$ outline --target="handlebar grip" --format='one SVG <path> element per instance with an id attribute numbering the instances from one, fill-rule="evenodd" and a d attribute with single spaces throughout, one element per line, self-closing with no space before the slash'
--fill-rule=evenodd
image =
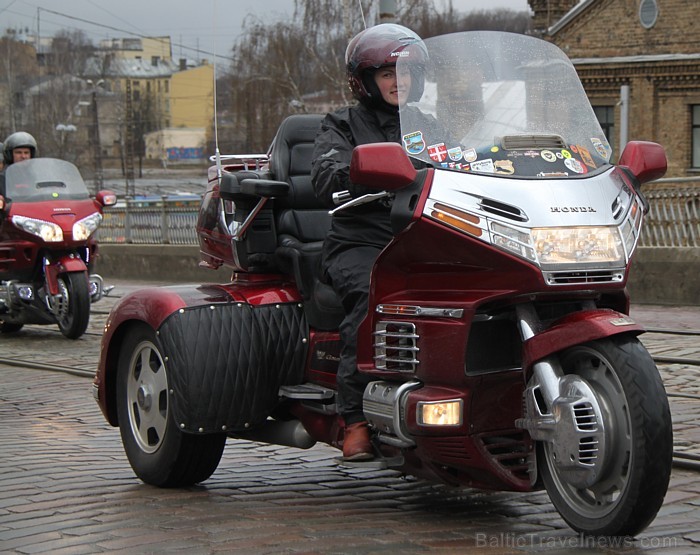
<path id="1" fill-rule="evenodd" d="M 337 192 L 332 194 L 332 201 L 336 206 L 348 201 L 353 197 L 348 190 Z"/>

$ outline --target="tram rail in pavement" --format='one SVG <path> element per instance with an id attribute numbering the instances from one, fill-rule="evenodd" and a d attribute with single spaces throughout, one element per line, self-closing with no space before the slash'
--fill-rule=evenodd
<path id="1" fill-rule="evenodd" d="M 217 472 L 202 485 L 181 490 L 163 490 L 144 485 L 134 477 L 122 449 L 118 430 L 107 425 L 93 400 L 90 381 L 83 376 L 38 370 L 42 363 L 94 371 L 99 351 L 99 338 L 108 311 L 118 296 L 141 285 L 134 282 L 117 282 L 113 295 L 95 305 L 87 336 L 72 342 L 45 326 L 29 327 L 16 337 L 0 337 L 0 357 L 30 360 L 36 367 L 9 366 L 0 362 L 0 553 L 220 553 L 458 553 L 525 553 L 529 552 L 576 553 L 591 548 L 603 553 L 689 553 L 700 549 L 700 493 L 697 471 L 674 466 L 669 492 L 657 519 L 637 538 L 614 543 L 579 537 L 562 521 L 543 492 L 525 494 L 452 489 L 401 476 L 390 470 L 339 468 L 336 464 L 337 450 L 322 445 L 306 450 L 229 440 Z M 676 451 L 694 455 L 700 442 L 700 401 L 700 367 L 679 363 L 661 363 L 659 368 L 669 393 L 688 396 L 671 397 Z M 700 331 L 700 307 L 633 306 L 632 316 L 648 327 Z M 695 335 L 662 335 L 655 332 L 640 336 L 652 353 L 659 356 L 700 359 L 700 346 Z"/>

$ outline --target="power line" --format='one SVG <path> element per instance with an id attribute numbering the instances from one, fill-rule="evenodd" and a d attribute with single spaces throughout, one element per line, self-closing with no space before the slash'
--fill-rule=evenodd
<path id="1" fill-rule="evenodd" d="M 127 30 L 97 22 L 45 8 L 37 7 L 38 12 L 44 12 L 71 20 L 116 32 L 122 34 L 133 36 L 140 38 L 156 39 L 159 38 Z M 180 43 L 173 43 L 171 39 L 171 45 L 186 50 L 192 51 L 200 55 L 204 55 L 214 57 L 228 61 L 233 61 L 233 58 L 217 54 L 198 48 L 191 47 Z M 6 10 L 17 0 L 15 0 L 2 10 Z"/>
<path id="2" fill-rule="evenodd" d="M 0 10 L 0 14 L 2 13 L 11 7 L 17 0 L 13 0 L 4 8 Z"/>

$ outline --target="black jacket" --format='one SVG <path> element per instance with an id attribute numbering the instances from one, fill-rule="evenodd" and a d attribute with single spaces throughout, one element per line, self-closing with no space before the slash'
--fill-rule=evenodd
<path id="1" fill-rule="evenodd" d="M 349 191 L 353 198 L 379 191 L 355 185 L 349 180 L 349 166 L 353 149 L 358 145 L 377 142 L 401 142 L 398 111 L 371 110 L 360 104 L 341 109 L 325 117 L 315 141 L 311 176 L 316 195 L 329 208 L 335 207 L 332 198 L 334 192 Z M 340 211 L 333 216 L 331 229 L 325 241 L 324 254 L 326 260 L 341 251 L 357 246 L 370 246 L 382 248 L 391 240 L 390 208 L 386 202 L 377 201 Z"/>

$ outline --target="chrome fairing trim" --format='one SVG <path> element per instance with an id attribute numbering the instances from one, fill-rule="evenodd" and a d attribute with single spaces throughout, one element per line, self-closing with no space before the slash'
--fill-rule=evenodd
<path id="1" fill-rule="evenodd" d="M 464 312 L 463 309 L 446 307 L 442 308 L 438 307 L 426 307 L 411 305 L 380 304 L 375 309 L 377 313 L 383 314 L 415 317 L 434 317 L 461 318 Z"/>
<path id="2" fill-rule="evenodd" d="M 494 221 L 500 221 L 526 228 L 570 226 L 599 226 L 620 224 L 624 219 L 634 195 L 618 175 L 614 173 L 614 167 L 606 171 L 584 178 L 580 177 L 565 179 L 531 179 L 509 178 L 496 174 L 492 176 L 448 171 L 436 171 L 430 193 L 423 214 L 429 218 L 434 202 L 440 202 L 460 208 Z M 507 203 L 518 210 L 517 215 L 504 211 L 484 210 L 484 203 L 504 202 L 500 199 L 507 199 Z"/>

